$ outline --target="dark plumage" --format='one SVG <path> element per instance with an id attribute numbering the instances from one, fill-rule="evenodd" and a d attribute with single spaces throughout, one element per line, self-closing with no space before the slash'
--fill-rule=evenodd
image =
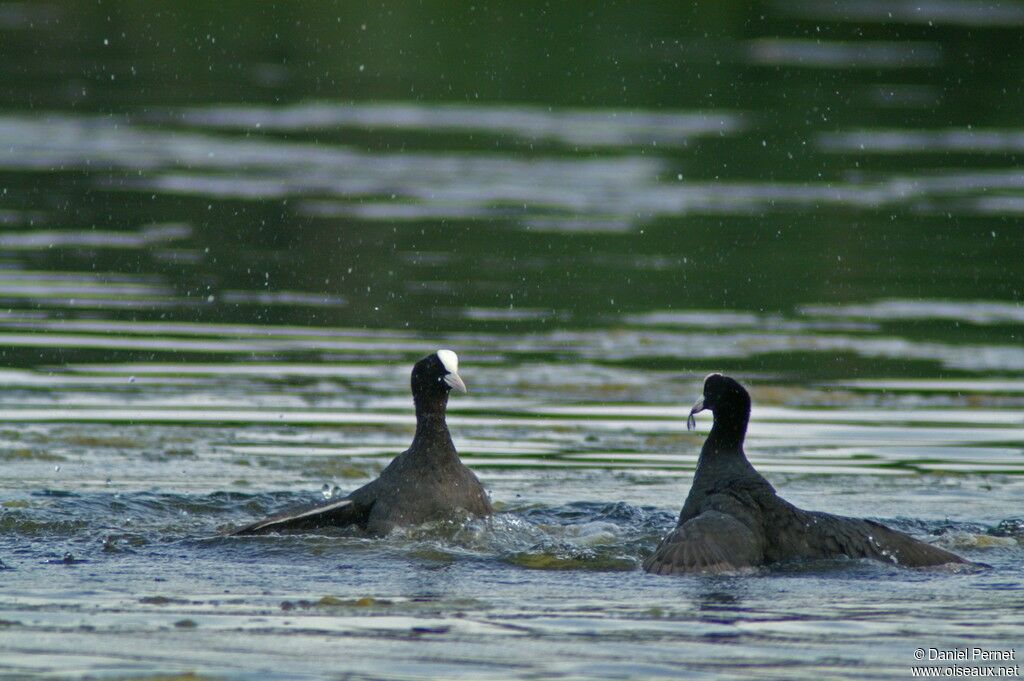
<path id="1" fill-rule="evenodd" d="M 966 562 L 955 554 L 920 541 L 876 522 L 802 510 L 779 497 L 770 483 L 755 470 L 745 456 L 743 445 L 752 405 L 748 393 L 736 380 L 714 373 L 704 381 L 704 398 L 692 408 L 688 426 L 693 427 L 693 414 L 708 408 L 714 413 L 714 424 L 700 455 L 692 487 L 682 509 L 676 528 L 666 536 L 644 564 L 644 570 L 657 574 L 720 572 L 776 563 L 829 558 L 869 558 L 914 567 Z"/>
<path id="2" fill-rule="evenodd" d="M 417 424 L 414 438 L 410 448 L 398 455 L 381 473 L 379 477 L 340 500 L 303 511 L 282 514 L 245 526 L 231 533 L 237 535 L 309 530 L 325 527 L 357 527 L 373 535 L 382 536 L 399 526 L 409 526 L 451 517 L 461 511 L 476 516 L 488 516 L 493 512 L 486 492 L 473 472 L 462 463 L 453 444 L 447 427 L 445 414 L 450 390 L 467 391 L 458 373 L 458 358 L 451 350 L 440 350 L 416 363 L 412 371 L 411 384 L 416 411 Z"/>

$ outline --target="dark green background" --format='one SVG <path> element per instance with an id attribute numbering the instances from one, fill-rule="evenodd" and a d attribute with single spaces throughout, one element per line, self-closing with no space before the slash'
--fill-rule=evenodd
<path id="1" fill-rule="evenodd" d="M 456 155 L 505 153 L 509 158 L 643 156 L 661 159 L 667 183 L 679 172 L 686 181 L 813 186 L 1019 167 L 1016 150 L 958 153 L 935 149 L 905 154 L 824 153 L 817 140 L 821 133 L 869 128 L 916 130 L 1014 127 L 1020 123 L 1024 64 L 1020 25 L 981 13 L 978 25 L 852 20 L 834 5 L 722 2 L 680 3 L 203 3 L 65 2 L 7 10 L 0 42 L 0 100 L 8 113 L 122 114 L 140 126 L 175 128 L 174 110 L 216 104 L 284 105 L 307 101 L 505 104 L 660 111 L 700 109 L 739 112 L 748 126 L 740 134 L 694 139 L 684 149 L 639 144 L 629 149 L 533 144 L 498 134 L 360 129 L 220 133 L 351 147 L 372 153 L 431 151 Z M 1004 187 L 863 206 L 784 202 L 746 214 L 697 213 L 641 219 L 626 233 L 542 233 L 523 228 L 515 219 L 432 218 L 395 224 L 349 217 L 312 217 L 289 199 L 229 200 L 126 189 L 132 170 L 26 172 L 8 168 L 0 173 L 4 207 L 42 212 L 52 229 L 132 229 L 149 222 L 183 221 L 194 227 L 191 245 L 211 255 L 190 269 L 153 261 L 144 253 L 51 252 L 23 255 L 32 267 L 160 273 L 184 292 L 264 288 L 341 294 L 350 304 L 336 309 L 277 309 L 262 312 L 274 321 L 432 330 L 463 328 L 462 308 L 516 306 L 558 310 L 571 325 L 616 324 L 624 313 L 661 309 L 737 309 L 789 313 L 802 304 L 905 298 L 1019 301 L 1024 239 L 1016 214 L 980 214 L 969 206 L 977 196 L 1015 192 Z M 889 63 L 767 63 L 752 57 L 763 40 L 921 47 Z M 246 319 L 253 311 L 224 304 L 189 312 L 210 319 Z M 395 255 L 426 250 L 453 254 L 436 267 Z M 447 281 L 446 291 L 416 290 L 408 281 Z M 517 322 L 519 330 L 553 323 L 543 318 Z M 895 104 L 879 93 L 900 92 Z"/>

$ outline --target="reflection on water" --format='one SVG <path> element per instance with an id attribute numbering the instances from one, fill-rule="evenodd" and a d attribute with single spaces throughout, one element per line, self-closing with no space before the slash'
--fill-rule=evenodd
<path id="1" fill-rule="evenodd" d="M 752 43 L 749 48 L 750 59 L 755 63 L 766 65 L 814 67 L 819 68 L 891 68 L 896 69 L 935 66 L 940 63 L 942 55 L 940 47 L 931 43 L 906 41 L 896 42 L 865 41 L 849 42 L 828 42 L 820 40 L 760 39 Z"/>
<path id="2" fill-rule="evenodd" d="M 650 144 L 684 146 L 693 138 L 731 133 L 742 128 L 741 117 L 732 113 L 674 112 L 670 113 L 629 110 L 576 110 L 546 107 L 498 106 L 426 105 L 411 103 L 359 103 L 335 104 L 320 102 L 273 108 L 247 107 L 219 107 L 184 111 L 170 119 L 194 126 L 231 130 L 307 132 L 317 130 L 360 128 L 375 130 L 410 130 L 434 133 L 483 133 L 511 137 L 527 143 L 554 142 L 572 147 L 631 147 Z"/>
<path id="3" fill-rule="evenodd" d="M 1000 2 L 980 4 L 963 0 L 931 0 L 923 2 L 916 0 L 841 0 L 827 4 L 814 2 L 810 0 L 799 0 L 795 2 L 782 2 L 772 3 L 775 9 L 790 16 L 834 22 L 920 24 L 931 26 L 944 24 L 968 27 L 1010 27 L 1024 25 L 1024 7 L 1015 2 Z"/>
<path id="4" fill-rule="evenodd" d="M 905 675 L 915 646 L 1002 646 L 1022 638 L 1021 497 L 1024 487 L 1023 235 L 1017 74 L 1019 3 L 849 1 L 690 8 L 659 6 L 546 11 L 551 35 L 495 5 L 442 26 L 415 7 L 300 5 L 237 17 L 228 9 L 180 7 L 177 25 L 126 3 L 0 6 L 0 86 L 7 96 L 0 112 L 0 565 L 0 678 L 195 672 L 225 678 L 333 678 L 340 673 L 394 678 L 888 678 Z M 708 421 L 687 433 L 686 413 L 710 370 L 725 370 L 749 382 L 755 402 L 748 454 L 786 498 L 805 507 L 879 519 L 994 567 L 986 571 L 909 571 L 860 562 L 787 567 L 749 576 L 662 580 L 637 569 L 678 513 Z M 452 398 L 450 421 L 459 450 L 494 496 L 496 518 L 410 529 L 384 541 L 348 536 L 225 538 L 220 531 L 268 512 L 350 490 L 373 478 L 412 437 L 408 371 L 413 360 L 444 345 L 460 352 L 471 394 Z M 148 25 L 146 39 L 116 26 Z"/>

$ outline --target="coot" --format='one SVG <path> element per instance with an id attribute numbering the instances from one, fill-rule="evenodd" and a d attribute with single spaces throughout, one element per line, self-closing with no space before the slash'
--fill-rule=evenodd
<path id="1" fill-rule="evenodd" d="M 409 526 L 450 517 L 462 512 L 477 516 L 488 516 L 493 512 L 486 491 L 472 471 L 462 463 L 452 442 L 446 422 L 446 409 L 450 390 L 467 391 L 458 371 L 458 358 L 455 352 L 443 349 L 418 361 L 413 368 L 411 382 L 417 421 L 416 432 L 411 446 L 392 461 L 377 478 L 338 501 L 295 512 L 288 512 L 252 523 L 230 533 L 236 535 L 304 531 L 325 527 L 357 527 L 371 535 L 384 536 L 397 526 Z"/>
<path id="2" fill-rule="evenodd" d="M 732 378 L 713 373 L 705 379 L 703 400 L 697 402 L 689 414 L 688 427 L 694 428 L 694 414 L 709 408 L 714 414 L 713 426 L 700 454 L 692 487 L 682 509 L 676 528 L 665 537 L 652 555 L 644 561 L 644 570 L 656 574 L 723 572 L 776 563 L 845 557 L 877 559 L 903 566 L 914 567 L 967 562 L 951 552 L 923 542 L 874 521 L 801 510 L 779 497 L 770 483 L 755 470 L 746 457 L 743 448 L 752 403 L 746 389 Z"/>

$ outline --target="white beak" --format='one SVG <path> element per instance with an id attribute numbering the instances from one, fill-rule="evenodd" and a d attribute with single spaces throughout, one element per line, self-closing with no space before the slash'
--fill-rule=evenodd
<path id="1" fill-rule="evenodd" d="M 451 372 L 444 377 L 445 383 L 453 389 L 466 394 L 468 391 L 466 385 L 458 374 L 454 372 Z"/>

